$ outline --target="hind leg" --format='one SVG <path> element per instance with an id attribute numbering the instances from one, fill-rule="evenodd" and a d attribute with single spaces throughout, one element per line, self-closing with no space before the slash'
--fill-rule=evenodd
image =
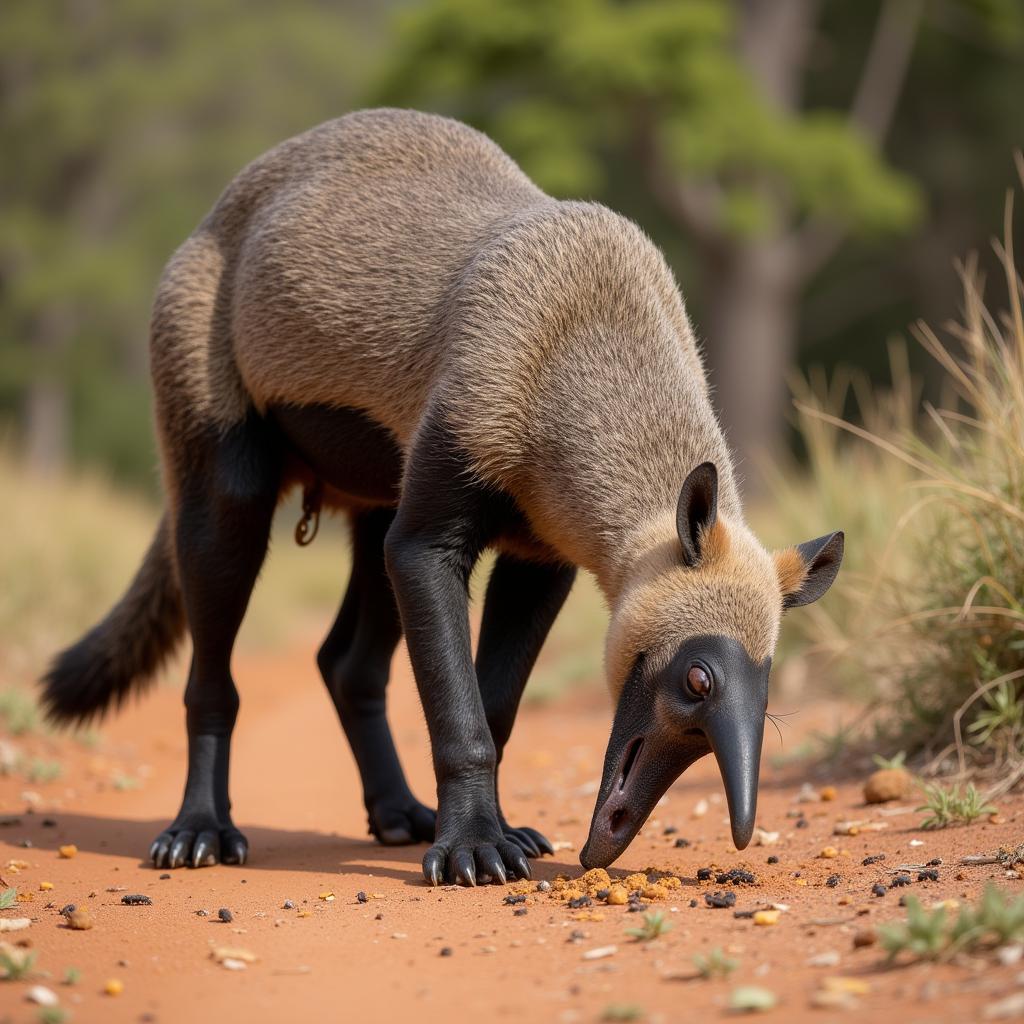
<path id="1" fill-rule="evenodd" d="M 435 812 L 415 799 L 404 776 L 386 716 L 385 693 L 393 654 L 401 635 L 399 615 L 384 563 L 383 542 L 394 515 L 393 509 L 376 509 L 356 514 L 352 526 L 353 564 L 348 589 L 336 620 L 316 659 L 351 747 L 360 772 L 371 834 L 387 846 L 434 840 Z"/>
<path id="2" fill-rule="evenodd" d="M 219 862 L 244 864 L 248 853 L 247 841 L 231 822 L 228 784 L 230 741 L 240 701 L 229 669 L 233 645 L 266 551 L 280 480 L 281 453 L 275 436 L 264 420 L 251 413 L 246 421 L 224 432 L 210 433 L 204 441 L 191 440 L 181 466 L 174 467 L 179 481 L 176 523 L 176 550 L 179 575 L 194 648 L 185 697 L 188 744 L 188 772 L 182 806 L 175 820 L 153 843 L 149 854 L 156 867 L 205 866 Z"/>

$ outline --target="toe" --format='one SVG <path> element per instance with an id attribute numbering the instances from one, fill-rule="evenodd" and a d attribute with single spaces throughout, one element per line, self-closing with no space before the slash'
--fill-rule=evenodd
<path id="1" fill-rule="evenodd" d="M 443 883 L 446 859 L 446 852 L 442 847 L 434 846 L 429 849 L 424 856 L 422 866 L 424 876 L 428 883 L 436 887 Z"/>
<path id="2" fill-rule="evenodd" d="M 502 859 L 496 847 L 487 845 L 475 848 L 475 860 L 478 877 L 482 883 L 485 877 L 498 884 L 504 884 L 507 877 Z"/>
<path id="3" fill-rule="evenodd" d="M 198 835 L 193 848 L 191 866 L 195 868 L 210 866 L 217 864 L 220 844 L 218 834 L 213 831 L 203 831 Z"/>
<path id="4" fill-rule="evenodd" d="M 520 847 L 513 843 L 506 841 L 499 845 L 499 851 L 506 867 L 508 876 L 513 878 L 530 879 L 532 874 L 527 857 Z"/>
<path id="5" fill-rule="evenodd" d="M 555 851 L 551 842 L 541 832 L 529 827 L 522 827 L 518 831 L 527 835 L 532 839 L 540 854 L 544 854 L 553 855 Z"/>
<path id="6" fill-rule="evenodd" d="M 469 847 L 460 847 L 453 852 L 450 858 L 450 868 L 452 876 L 456 884 L 472 887 L 476 885 L 476 870 L 473 849 Z"/>
<path id="7" fill-rule="evenodd" d="M 224 864 L 245 865 L 248 855 L 248 843 L 244 836 L 236 830 L 228 830 L 221 835 L 221 858 Z"/>
<path id="8" fill-rule="evenodd" d="M 196 835 L 194 831 L 184 830 L 178 833 L 170 847 L 167 859 L 167 866 L 173 869 L 183 866 L 190 858 Z"/>
<path id="9" fill-rule="evenodd" d="M 155 867 L 160 868 L 168 867 L 168 854 L 174 839 L 173 835 L 167 831 L 159 835 L 152 844 L 149 852 L 149 856 Z"/>
<path id="10" fill-rule="evenodd" d="M 528 857 L 540 857 L 540 850 L 525 829 L 519 829 L 507 828 L 504 832 L 505 838 L 519 846 Z"/>

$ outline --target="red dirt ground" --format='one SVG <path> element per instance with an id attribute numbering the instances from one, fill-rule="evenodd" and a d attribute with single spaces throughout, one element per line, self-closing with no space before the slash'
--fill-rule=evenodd
<path id="1" fill-rule="evenodd" d="M 1020 842 L 1024 828 L 1024 799 L 1003 799 L 998 821 L 928 834 L 912 828 L 921 818 L 913 812 L 884 816 L 861 805 L 859 784 L 840 782 L 834 802 L 795 803 L 801 777 L 764 766 L 759 825 L 782 833 L 777 845 L 733 849 L 716 766 L 707 758 L 681 778 L 612 874 L 662 867 L 683 877 L 683 887 L 661 905 L 674 927 L 654 943 L 637 943 L 624 934 L 641 916 L 613 906 L 575 912 L 548 896 L 532 894 L 521 917 L 503 903 L 505 887 L 429 889 L 420 876 L 423 847 L 385 849 L 368 840 L 355 767 L 313 665 L 311 642 L 284 656 L 236 659 L 242 701 L 232 768 L 235 822 L 249 835 L 252 859 L 246 866 L 174 871 L 166 881 L 140 858 L 177 809 L 184 776 L 185 734 L 179 687 L 165 686 L 109 723 L 96 750 L 66 739 L 31 736 L 12 741 L 25 757 L 59 758 L 65 771 L 59 781 L 33 785 L 16 776 L 0 777 L 0 809 L 17 820 L 0 829 L 0 875 L 34 898 L 0 917 L 31 916 L 32 927 L 3 937 L 28 942 L 38 954 L 36 968 L 77 1022 L 267 1022 L 339 1019 L 358 1021 L 599 1021 L 611 1005 L 632 1004 L 651 1022 L 725 1017 L 731 988 L 750 983 L 772 990 L 780 1002 L 765 1020 L 834 1020 L 850 1014 L 906 1022 L 981 1020 L 987 1007 L 1024 990 L 1024 962 L 1004 967 L 989 961 L 882 969 L 878 946 L 853 949 L 853 935 L 900 915 L 899 892 L 915 892 L 925 902 L 976 897 L 989 878 L 1020 892 L 999 866 L 957 867 L 958 857 Z M 604 695 L 591 692 L 522 711 L 503 767 L 504 805 L 513 823 L 534 825 L 565 847 L 535 865 L 535 880 L 581 874 L 576 854 L 586 836 L 610 718 Z M 399 656 L 392 688 L 392 720 L 414 789 L 425 800 L 433 791 L 426 734 L 405 656 Z M 705 905 L 703 893 L 723 887 L 695 881 L 698 868 L 711 865 L 752 869 L 758 884 L 735 888 L 739 911 L 781 901 L 790 907 L 771 928 Z M 898 864 L 943 858 L 939 879 L 873 898 L 869 890 Z M 693 954 L 718 946 L 742 963 L 729 980 L 690 980 Z M 39 1010 L 25 1001 L 30 982 L 0 982 L 0 1021 L 36 1021 Z M 849 1011 L 812 1005 L 829 976 L 851 978 L 865 987 Z M 259 957 L 244 970 L 229 971 L 211 959 L 212 947 L 242 947 Z M 96 922 L 90 931 L 69 931 L 57 910 L 69 901 L 89 908 Z M 886 831 L 834 837 L 835 822 L 863 818 L 887 821 Z M 150 895 L 152 907 L 121 906 L 121 890 Z M 105 982 L 116 977 L 125 986 L 120 996 L 104 995 Z M 835 952 L 836 966 L 809 966 L 810 958 Z M 120 775 L 141 780 L 138 788 L 120 789 L 111 780 Z M 615 945 L 614 955 L 591 961 L 587 951 Z M 69 966 L 82 972 L 76 986 L 60 984 Z M 788 744 L 816 718 L 806 709 Z M 810 825 L 798 829 L 787 812 L 803 810 Z M 865 855 L 885 852 L 884 864 L 862 867 Z M 57 848 L 71 842 L 80 852 L 63 860 Z M 219 907 L 232 909 L 231 925 L 216 921 Z M 825 845 L 839 848 L 836 860 L 817 857 Z M 702 798 L 710 802 L 704 817 L 692 815 Z M 824 884 L 833 872 L 841 877 L 835 889 Z"/>

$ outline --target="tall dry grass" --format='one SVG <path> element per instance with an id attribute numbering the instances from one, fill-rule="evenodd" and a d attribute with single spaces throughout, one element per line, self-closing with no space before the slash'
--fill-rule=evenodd
<path id="1" fill-rule="evenodd" d="M 1024 291 L 1013 252 L 1013 193 L 1007 199 L 1003 240 L 994 245 L 1002 269 L 1001 302 L 987 305 L 984 281 L 975 258 L 959 267 L 964 295 L 961 320 L 940 333 L 919 322 L 912 333 L 943 374 L 944 400 L 935 406 L 924 402 L 920 418 L 914 387 L 901 371 L 884 403 L 867 393 L 861 395 L 862 423 L 849 422 L 839 411 L 842 403 L 818 381 L 798 398 L 797 407 L 811 456 L 813 498 L 804 508 L 817 517 L 825 507 L 846 517 L 851 558 L 839 599 L 805 624 L 817 646 L 837 658 L 846 674 L 859 673 L 877 703 L 874 728 L 888 744 L 931 754 L 933 769 L 953 767 L 962 775 L 983 769 L 1000 773 L 1002 790 L 1024 775 L 1024 313 Z M 779 489 L 798 519 L 804 494 L 785 485 Z M 1024 181 L 1024 161 L 1017 162 Z"/>

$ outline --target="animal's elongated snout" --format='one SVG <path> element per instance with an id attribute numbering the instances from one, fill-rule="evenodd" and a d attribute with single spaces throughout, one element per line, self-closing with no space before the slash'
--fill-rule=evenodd
<path id="1" fill-rule="evenodd" d="M 704 730 L 721 772 L 729 810 L 732 836 L 736 849 L 743 849 L 750 843 L 755 825 L 760 762 L 764 725 L 764 709 L 759 707 L 748 708 L 735 706 L 724 708 L 715 708 L 705 721 Z"/>

